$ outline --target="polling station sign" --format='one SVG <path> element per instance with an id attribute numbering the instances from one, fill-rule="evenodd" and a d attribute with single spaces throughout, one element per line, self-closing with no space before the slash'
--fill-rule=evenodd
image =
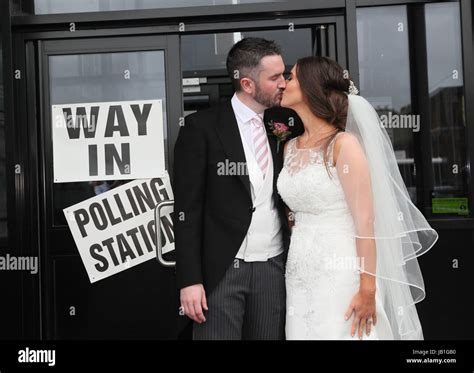
<path id="1" fill-rule="evenodd" d="M 164 128 L 162 100 L 145 100 L 143 101 L 130 101 L 70 104 L 52 106 L 53 169 L 55 183 L 85 181 L 117 180 L 162 177 L 165 172 L 165 159 L 163 134 Z"/>
<path id="2" fill-rule="evenodd" d="M 160 202 L 174 199 L 168 175 L 161 178 L 135 180 L 67 208 L 63 210 L 70 229 L 91 282 L 95 282 L 123 271 L 156 257 L 155 244 L 156 230 L 154 216 L 154 208 Z M 164 254 L 174 250 L 174 241 L 172 217 L 174 207 L 169 206 L 162 208 L 161 225 L 161 241 Z"/>

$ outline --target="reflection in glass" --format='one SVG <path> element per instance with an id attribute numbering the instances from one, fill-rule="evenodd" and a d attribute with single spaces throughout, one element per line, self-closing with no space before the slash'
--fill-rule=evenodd
<path id="1" fill-rule="evenodd" d="M 164 131 L 165 149 L 167 149 L 166 116 L 166 98 L 164 56 L 164 51 L 141 51 L 137 52 L 66 55 L 49 56 L 50 92 L 50 105 L 73 103 L 125 101 L 159 99 L 163 100 Z M 62 210 L 67 207 L 113 188 L 131 180 L 119 180 L 121 181 L 64 183 L 53 183 L 54 225 L 66 224 Z M 168 155 L 165 151 L 165 164 L 168 164 Z"/>
<path id="2" fill-rule="evenodd" d="M 430 4 L 425 5 L 425 11 L 429 85 L 431 128 L 431 138 L 433 162 L 433 187 L 434 191 L 433 202 L 433 213 L 468 215 L 468 185 L 469 171 L 467 167 L 466 128 L 464 105 L 464 82 L 462 62 L 461 30 L 459 2 L 450 3 Z"/>
<path id="3" fill-rule="evenodd" d="M 200 77 L 199 85 L 184 87 L 184 114 L 187 115 L 191 113 L 214 105 L 230 98 L 234 92 L 226 68 L 226 58 L 229 51 L 234 44 L 245 37 L 261 37 L 275 41 L 281 46 L 283 59 L 288 72 L 298 59 L 312 54 L 312 28 L 303 28 L 290 32 L 286 29 L 282 30 L 248 31 L 230 33 L 185 35 L 181 37 L 182 68 L 184 77 Z"/>
<path id="4" fill-rule="evenodd" d="M 403 6 L 357 8 L 357 26 L 360 84 L 360 94 L 366 98 L 376 109 L 391 139 L 395 152 L 400 170 L 412 200 L 416 204 L 416 192 L 413 133 L 419 131 L 419 121 L 418 116 L 412 116 L 409 48 L 407 18 L 407 7 Z"/>
<path id="5" fill-rule="evenodd" d="M 45 14 L 66 13 L 87 12 L 110 11 L 125 10 L 148 9 L 173 8 L 201 6 L 226 5 L 248 4 L 250 3 L 285 2 L 285 0 L 82 0 L 78 1 L 66 0 L 34 0 L 34 6 L 35 14 Z"/>
<path id="6" fill-rule="evenodd" d="M 291 33 L 286 29 L 282 30 L 250 31 L 230 33 L 212 34 L 184 35 L 181 38 L 182 62 L 182 68 L 184 72 L 190 71 L 209 70 L 222 70 L 223 75 L 227 76 L 226 65 L 226 58 L 229 51 L 234 44 L 245 37 L 260 37 L 276 41 L 280 46 L 282 50 L 282 56 L 286 66 L 290 67 L 294 65 L 297 59 L 312 54 L 312 32 L 310 28 L 296 29 Z"/>

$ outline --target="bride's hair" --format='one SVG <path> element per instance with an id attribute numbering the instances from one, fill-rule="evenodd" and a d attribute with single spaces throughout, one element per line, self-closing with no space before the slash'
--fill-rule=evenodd
<path id="1" fill-rule="evenodd" d="M 324 163 L 327 169 L 327 153 L 329 145 L 338 132 L 345 131 L 348 108 L 348 99 L 347 95 L 350 85 L 350 78 L 348 72 L 341 67 L 337 62 L 327 57 L 315 56 L 311 56 L 298 59 L 296 65 L 296 74 L 304 99 L 312 113 L 316 116 L 325 120 L 335 128 L 335 131 L 328 136 L 323 146 L 324 152 Z"/>

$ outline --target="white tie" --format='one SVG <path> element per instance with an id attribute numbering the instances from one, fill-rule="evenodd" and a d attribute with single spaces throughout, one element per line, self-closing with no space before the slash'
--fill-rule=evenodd
<path id="1" fill-rule="evenodd" d="M 268 161 L 267 137 L 262 118 L 258 115 L 251 119 L 252 129 L 252 134 L 254 145 L 254 151 L 255 157 L 260 168 L 262 171 L 264 179 L 265 178 Z"/>

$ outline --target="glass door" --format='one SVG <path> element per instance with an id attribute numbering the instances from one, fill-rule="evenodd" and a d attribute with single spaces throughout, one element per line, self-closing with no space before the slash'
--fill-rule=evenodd
<path id="1" fill-rule="evenodd" d="M 120 148 L 117 134 L 128 129 L 120 128 L 122 119 L 128 115 L 122 111 L 125 106 L 133 108 L 130 114 L 138 122 L 146 114 L 145 103 L 160 101 L 160 109 L 153 120 L 163 123 L 163 133 L 155 138 L 164 146 L 164 165 L 171 176 L 172 150 L 179 128 L 179 121 L 182 111 L 181 77 L 179 55 L 179 39 L 175 36 L 149 36 L 64 40 L 48 40 L 40 43 L 41 120 L 38 124 L 42 147 L 40 153 L 42 197 L 40 197 L 43 235 L 41 256 L 43 277 L 41 285 L 46 337 L 56 339 L 93 338 L 146 338 L 159 339 L 176 337 L 175 323 L 178 312 L 173 270 L 162 267 L 156 260 L 148 260 L 94 283 L 90 282 L 62 209 L 118 187 L 135 179 L 125 175 L 115 180 L 103 179 L 68 181 L 58 179 L 55 161 L 67 166 L 69 157 L 71 167 L 77 167 L 77 155 L 74 149 L 64 149 L 60 155 L 53 143 L 54 138 L 55 109 L 70 105 L 72 109 L 72 125 L 69 129 L 69 136 L 86 136 L 87 131 L 105 131 L 99 127 L 101 115 L 107 117 L 107 127 L 110 132 L 110 142 L 116 146 L 110 154 L 115 162 L 111 167 L 118 167 L 125 151 Z M 155 162 L 154 155 L 142 152 L 142 157 L 134 164 Z M 97 109 L 97 129 L 92 124 L 94 105 Z M 88 107 L 90 111 L 77 112 L 76 104 Z M 81 113 L 85 115 L 82 122 L 78 122 Z"/>

